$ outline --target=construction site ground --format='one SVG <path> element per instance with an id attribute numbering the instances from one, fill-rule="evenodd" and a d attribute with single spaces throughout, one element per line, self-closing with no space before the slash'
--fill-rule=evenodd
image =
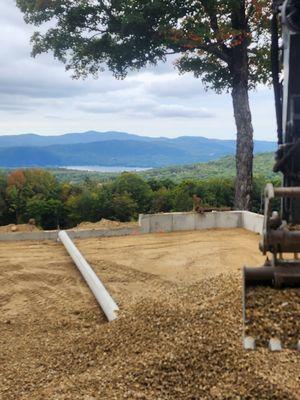
<path id="1" fill-rule="evenodd" d="M 201 231 L 164 233 L 118 237 L 77 240 L 76 244 L 120 306 L 119 318 L 111 323 L 107 322 L 94 298 L 62 245 L 55 242 L 0 242 L 0 372 L 0 399 L 9 400 L 58 399 L 82 400 L 145 399 L 157 400 L 176 399 L 300 399 L 300 353 L 289 349 L 275 354 L 265 349 L 249 352 L 244 351 L 242 345 L 242 296 L 241 269 L 244 264 L 258 266 L 264 261 L 258 249 L 259 236 L 241 229 L 221 229 Z"/>

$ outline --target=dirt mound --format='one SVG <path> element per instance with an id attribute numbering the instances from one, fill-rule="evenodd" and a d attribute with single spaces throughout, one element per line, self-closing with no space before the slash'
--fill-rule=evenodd
<path id="1" fill-rule="evenodd" d="M 29 232 L 36 231 L 40 230 L 34 225 L 30 224 L 8 224 L 10 225 L 0 226 L 0 232 L 9 232 L 7 233 L 16 232 Z"/>
<path id="2" fill-rule="evenodd" d="M 74 228 L 72 229 L 79 230 L 87 230 L 106 229 L 117 229 L 131 227 L 138 227 L 138 223 L 136 222 L 124 222 L 114 221 L 102 218 L 100 221 L 94 223 L 90 222 L 82 222 L 79 224 Z"/>

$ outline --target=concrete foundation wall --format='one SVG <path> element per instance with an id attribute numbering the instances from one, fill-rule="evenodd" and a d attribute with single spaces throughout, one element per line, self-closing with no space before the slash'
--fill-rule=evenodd
<path id="1" fill-rule="evenodd" d="M 246 229 L 251 231 L 254 232 L 262 234 L 263 228 L 263 226 L 264 216 L 262 215 L 246 211 L 242 212 L 242 217 L 243 221 L 242 226 Z"/>
<path id="2" fill-rule="evenodd" d="M 175 213 L 173 214 L 172 223 L 172 230 L 174 231 L 195 230 L 196 228 L 196 219 L 194 213 Z"/>
<path id="3" fill-rule="evenodd" d="M 175 213 L 153 214 L 148 214 L 140 215 L 139 221 L 142 234 L 143 233 L 162 232 L 194 230 L 198 230 L 214 228 L 232 228 L 243 227 L 243 212 L 238 211 L 212 212 L 201 214 L 192 212 L 186 213 Z M 249 225 L 251 219 L 249 216 Z"/>
<path id="4" fill-rule="evenodd" d="M 107 230 L 68 230 L 69 237 L 73 239 L 95 237 L 104 237 L 117 236 L 134 235 L 159 232 L 186 231 L 219 228 L 243 228 L 258 233 L 262 233 L 263 221 L 263 216 L 255 213 L 243 211 L 234 211 L 216 212 L 215 211 L 201 214 L 194 212 L 187 212 L 151 214 L 141 214 L 139 217 L 139 228 L 126 228 Z M 32 232 L 0 233 L 0 241 L 42 240 L 57 240 L 58 235 L 58 231 L 41 231 L 37 232 Z"/>
<path id="5" fill-rule="evenodd" d="M 81 238 L 100 237 L 123 236 L 128 235 L 141 234 L 140 229 L 132 228 L 120 228 L 122 229 L 104 230 L 82 230 L 78 231 L 72 230 L 67 231 L 70 238 L 75 239 Z M 0 241 L 26 241 L 24 240 L 34 241 L 57 240 L 58 236 L 58 231 L 53 231 L 20 232 L 12 233 L 0 233 Z"/>
<path id="6" fill-rule="evenodd" d="M 0 241 L 21 241 L 28 240 L 33 241 L 38 240 L 36 241 L 51 240 L 56 240 L 58 236 L 58 232 L 56 231 L 39 231 L 41 232 L 35 231 L 37 232 L 23 232 L 9 233 L 5 233 L 1 232 L 0 235 Z"/>

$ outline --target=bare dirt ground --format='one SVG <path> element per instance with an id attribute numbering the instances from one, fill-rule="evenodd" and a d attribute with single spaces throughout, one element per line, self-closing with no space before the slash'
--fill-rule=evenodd
<path id="1" fill-rule="evenodd" d="M 300 355 L 295 351 L 286 350 L 280 353 L 271 353 L 264 349 L 249 353 L 242 350 L 242 316 L 240 271 L 243 264 L 260 265 L 263 260 L 258 250 L 258 236 L 240 229 L 228 230 L 215 230 L 80 240 L 76 243 L 110 291 L 120 307 L 119 319 L 108 324 L 94 299 L 61 244 L 50 242 L 30 242 L 0 243 L 0 372 L 0 399 L 8 400 L 57 399 L 81 399 L 86 400 L 101 399 L 162 399 L 300 399 Z"/>

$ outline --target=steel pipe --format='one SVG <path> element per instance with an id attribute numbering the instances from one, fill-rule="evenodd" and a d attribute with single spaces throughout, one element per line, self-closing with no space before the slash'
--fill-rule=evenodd
<path id="1" fill-rule="evenodd" d="M 300 269 L 299 265 L 288 264 L 284 266 L 277 266 L 273 267 L 269 266 L 255 267 L 256 268 L 248 267 L 244 267 L 243 271 L 244 293 L 250 286 L 269 286 L 277 288 L 284 287 L 300 287 Z"/>
<path id="2" fill-rule="evenodd" d="M 300 187 L 275 187 L 274 190 L 275 197 L 300 197 Z"/>
<path id="3" fill-rule="evenodd" d="M 116 313 L 119 309 L 117 305 L 91 267 L 87 262 L 65 231 L 61 231 L 57 234 L 60 241 L 61 241 L 84 278 L 89 287 L 93 293 L 97 301 L 101 307 L 109 322 L 117 319 L 117 313 Z"/>
<path id="4" fill-rule="evenodd" d="M 274 267 L 264 266 L 262 267 L 254 267 L 256 268 L 248 267 L 244 267 L 243 272 L 243 279 L 245 287 L 246 288 L 249 286 L 255 286 L 260 285 L 273 286 L 274 277 L 275 269 Z"/>

